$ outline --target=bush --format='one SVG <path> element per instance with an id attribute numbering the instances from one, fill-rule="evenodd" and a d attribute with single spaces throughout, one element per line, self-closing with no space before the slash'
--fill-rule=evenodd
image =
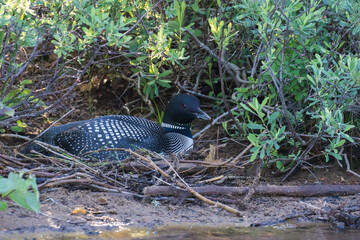
<path id="1" fill-rule="evenodd" d="M 3 116 L 0 121 L 1 126 L 13 126 L 13 130 L 19 130 L 26 125 L 22 122 L 24 117 L 40 115 L 59 104 L 81 82 L 89 82 L 98 75 L 109 76 L 113 82 L 125 81 L 146 101 L 159 96 L 162 90 L 175 87 L 214 101 L 214 108 L 221 110 L 219 114 L 230 109 L 231 105 L 239 107 L 231 113 L 233 121 L 224 125 L 230 136 L 246 138 L 253 144 L 251 160 L 265 159 L 267 163 L 273 163 L 282 172 L 317 158 L 342 160 L 347 151 L 346 147 L 358 142 L 359 121 L 357 117 L 359 101 L 360 63 L 359 59 L 360 3 L 355 0 L 333 0 L 313 1 L 287 0 L 283 1 L 245 0 L 240 2 L 204 1 L 123 1 L 109 0 L 33 1 L 1 1 L 0 13 L 0 59 L 2 88 L 0 94 L 0 112 Z M 37 61 L 40 55 L 55 57 L 54 63 L 41 80 L 36 83 L 23 80 L 29 79 L 25 71 Z M 29 52 L 19 60 L 22 48 Z M 47 98 L 54 95 L 53 101 Z"/>

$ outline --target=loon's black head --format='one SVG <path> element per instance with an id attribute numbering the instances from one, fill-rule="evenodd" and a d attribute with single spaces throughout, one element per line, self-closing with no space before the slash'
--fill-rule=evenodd
<path id="1" fill-rule="evenodd" d="M 198 99 L 194 96 L 187 94 L 178 94 L 171 99 L 168 104 L 165 111 L 164 116 L 163 122 L 170 124 L 184 124 L 189 125 L 193 120 L 197 118 L 207 120 L 212 119 L 205 112 L 200 109 L 200 103 Z"/>

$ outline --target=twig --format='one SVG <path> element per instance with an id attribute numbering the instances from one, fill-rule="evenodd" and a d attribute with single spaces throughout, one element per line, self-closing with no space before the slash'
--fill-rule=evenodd
<path id="1" fill-rule="evenodd" d="M 240 158 L 246 153 L 253 147 L 253 145 L 251 142 L 246 148 L 231 161 L 234 165 L 236 165 Z"/>
<path id="2" fill-rule="evenodd" d="M 342 155 L 344 156 L 344 158 L 347 168 L 347 172 L 348 172 L 359 178 L 360 178 L 360 175 L 357 173 L 351 170 L 349 162 L 347 156 L 347 154 Z"/>
<path id="3" fill-rule="evenodd" d="M 184 188 L 196 197 L 201 200 L 207 203 L 216 207 L 218 207 L 235 214 L 239 216 L 240 216 L 240 212 L 237 210 L 231 207 L 221 203 L 213 201 L 203 196 L 194 190 L 184 182 L 173 179 L 177 185 L 183 188 Z M 166 178 L 171 179 L 170 175 L 169 175 L 157 166 L 149 157 L 145 157 L 133 151 L 128 149 L 124 149 L 124 150 L 137 157 L 147 162 L 157 171 Z"/>
<path id="4" fill-rule="evenodd" d="M 256 170 L 256 175 L 246 195 L 242 201 L 241 202 L 243 206 L 246 206 L 247 202 L 249 202 L 249 201 L 254 194 L 255 193 L 255 189 L 258 184 L 260 179 L 263 166 L 263 159 L 260 159 L 260 161 L 257 169 Z"/>
<path id="5" fill-rule="evenodd" d="M 218 100 L 222 100 L 219 98 L 213 97 L 199 93 L 195 91 L 190 90 L 185 87 L 178 82 L 176 82 L 176 85 L 182 90 L 186 92 L 196 96 L 199 97 L 206 99 L 218 101 Z"/>
<path id="6" fill-rule="evenodd" d="M 220 119 L 228 115 L 229 113 L 230 112 L 226 112 L 222 114 L 216 118 L 209 124 L 201 130 L 195 134 L 194 134 L 193 138 L 197 138 L 203 133 L 208 130 L 211 126 L 215 125 Z M 234 111 L 238 109 L 238 106 L 234 107 L 229 111 Z"/>

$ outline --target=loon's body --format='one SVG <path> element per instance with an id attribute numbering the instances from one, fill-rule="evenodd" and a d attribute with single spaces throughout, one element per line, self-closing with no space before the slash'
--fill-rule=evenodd
<path id="1" fill-rule="evenodd" d="M 120 148 L 133 149 L 144 148 L 164 155 L 182 153 L 192 149 L 193 141 L 190 129 L 190 124 L 195 118 L 210 119 L 208 115 L 200 109 L 199 101 L 196 97 L 185 94 L 180 94 L 173 97 L 170 101 L 165 111 L 162 126 L 143 118 L 121 115 L 115 115 L 105 116 L 77 122 L 73 122 L 48 129 L 39 139 L 39 140 L 59 147 L 75 155 L 100 160 L 121 160 L 127 157 L 129 153 L 122 151 L 106 151 L 106 149 Z"/>

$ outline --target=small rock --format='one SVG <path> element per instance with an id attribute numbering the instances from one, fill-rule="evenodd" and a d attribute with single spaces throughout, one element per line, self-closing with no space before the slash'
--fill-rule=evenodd
<path id="1" fill-rule="evenodd" d="M 107 199 L 103 197 L 100 197 L 98 200 L 99 204 L 102 205 L 107 205 L 108 203 Z"/>

